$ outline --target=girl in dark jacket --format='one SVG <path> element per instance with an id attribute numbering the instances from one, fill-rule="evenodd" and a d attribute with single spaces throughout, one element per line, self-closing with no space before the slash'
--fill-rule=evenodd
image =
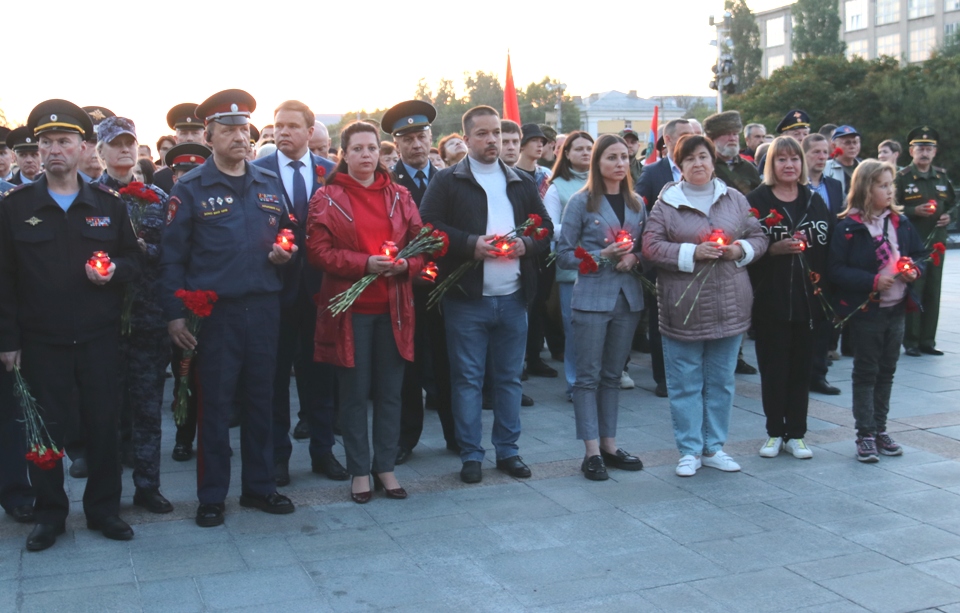
<path id="1" fill-rule="evenodd" d="M 813 455 L 803 440 L 806 432 L 809 390 L 815 340 L 814 330 L 825 317 L 819 298 L 814 292 L 819 288 L 814 282 L 824 275 L 833 218 L 822 198 L 808 187 L 806 162 L 799 143 L 790 136 L 781 136 L 773 141 L 767 154 L 768 168 L 764 183 L 748 195 L 747 200 L 765 222 L 761 225 L 771 242 L 767 255 L 748 267 L 755 295 L 751 319 L 756 335 L 756 349 L 761 377 L 762 396 L 768 439 L 759 452 L 762 457 L 775 457 L 783 447 L 799 459 L 809 459 Z"/>
<path id="2" fill-rule="evenodd" d="M 904 332 L 905 311 L 918 309 L 918 303 L 909 285 L 922 274 L 926 251 L 915 229 L 901 212 L 903 208 L 895 202 L 894 169 L 892 165 L 874 160 L 866 160 L 859 165 L 852 176 L 846 209 L 839 215 L 840 221 L 832 237 L 828 265 L 828 276 L 837 289 L 835 298 L 838 317 L 854 314 L 848 321 L 854 351 L 853 384 L 853 410 L 857 431 L 857 460 L 864 462 L 878 462 L 878 455 L 900 455 L 903 449 L 885 432 L 892 385 Z M 913 260 L 909 270 L 904 270 L 897 262 L 905 256 Z"/>

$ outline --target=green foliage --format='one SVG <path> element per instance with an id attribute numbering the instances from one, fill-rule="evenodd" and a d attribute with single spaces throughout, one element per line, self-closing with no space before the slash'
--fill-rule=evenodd
<path id="1" fill-rule="evenodd" d="M 835 56 L 842 55 L 847 47 L 840 37 L 840 30 L 842 23 L 839 16 L 838 0 L 798 0 L 792 7 L 792 14 L 794 19 L 792 45 L 793 53 L 800 57 Z"/>
<path id="2" fill-rule="evenodd" d="M 802 59 L 773 73 L 769 79 L 761 79 L 750 91 L 726 99 L 725 108 L 740 110 L 744 124 L 751 122 L 763 123 L 771 131 L 789 109 L 800 108 L 810 114 L 813 130 L 826 123 L 853 125 L 862 135 L 861 158 L 875 157 L 878 144 L 888 138 L 899 141 L 906 148 L 906 134 L 920 124 L 928 124 L 940 131 L 941 141 L 935 164 L 960 172 L 960 107 L 955 103 L 960 94 L 960 56 L 949 57 L 938 54 L 922 64 L 912 64 L 902 67 L 895 58 L 881 58 L 867 62 L 859 58 L 849 61 L 841 56 Z M 910 162 L 906 151 L 899 161 L 902 166 Z"/>
<path id="3" fill-rule="evenodd" d="M 960 56 L 960 28 L 952 34 L 946 37 L 943 43 L 936 51 L 937 54 L 944 57 L 953 57 Z"/>
<path id="4" fill-rule="evenodd" d="M 730 37 L 733 43 L 734 74 L 737 79 L 737 91 L 741 92 L 751 88 L 761 75 L 762 59 L 763 52 L 760 46 L 760 31 L 756 19 L 747 5 L 746 0 L 736 0 L 730 10 L 732 14 Z"/>
<path id="5" fill-rule="evenodd" d="M 701 122 L 707 117 L 716 112 L 715 108 L 706 104 L 704 98 L 700 97 L 693 99 L 688 99 L 684 97 L 677 97 L 678 106 L 687 110 L 683 117 L 685 119 L 695 119 Z"/>

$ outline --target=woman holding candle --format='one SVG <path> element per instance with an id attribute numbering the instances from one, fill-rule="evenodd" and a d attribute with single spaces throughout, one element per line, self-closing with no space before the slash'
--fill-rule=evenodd
<path id="1" fill-rule="evenodd" d="M 846 209 L 838 216 L 840 220 L 831 240 L 827 275 L 836 288 L 835 305 L 838 317 L 849 318 L 850 333 L 854 354 L 852 378 L 854 416 L 857 430 L 856 457 L 860 462 L 878 462 L 878 454 L 893 456 L 902 454 L 902 448 L 885 432 L 892 385 L 904 332 L 905 312 L 917 309 L 919 301 L 910 286 L 923 272 L 922 258 L 927 254 L 918 233 L 902 212 L 902 206 L 896 203 L 894 181 L 895 167 L 891 164 L 869 159 L 860 163 L 853 173 Z"/>
<path id="2" fill-rule="evenodd" d="M 711 141 L 700 135 L 681 136 L 674 148 L 674 159 L 681 168 L 682 181 L 667 183 L 652 210 L 643 235 L 642 256 L 658 268 L 657 287 L 667 383 L 676 441 L 681 457 L 675 473 L 683 477 L 693 476 L 702 464 L 728 472 L 739 471 L 739 465 L 723 451 L 735 389 L 734 371 L 742 335 L 749 327 L 753 293 L 745 266 L 763 255 L 768 243 L 757 219 L 750 215 L 746 197 L 714 178 L 715 149 Z"/>
<path id="3" fill-rule="evenodd" d="M 803 440 L 806 433 L 809 389 L 817 331 L 825 318 L 820 280 L 825 275 L 829 240 L 835 220 L 822 198 L 807 185 L 807 165 L 800 144 L 790 136 L 780 136 L 773 141 L 768 151 L 764 183 L 749 194 L 746 199 L 764 222 L 761 226 L 770 241 L 767 256 L 748 266 L 755 297 L 752 314 L 768 438 L 760 450 L 760 457 L 773 458 L 784 448 L 798 459 L 812 459 L 812 453 Z"/>
<path id="4" fill-rule="evenodd" d="M 352 122 L 341 133 L 342 156 L 324 186 L 315 193 L 310 203 L 307 244 L 309 263 L 325 272 L 317 301 L 319 305 L 315 342 L 315 359 L 336 365 L 340 392 L 340 421 L 349 474 L 353 475 L 351 498 L 360 504 L 370 501 L 372 485 L 384 488 L 389 498 L 406 498 L 406 491 L 400 487 L 393 473 L 400 427 L 401 393 L 404 363 L 413 359 L 414 312 L 411 279 L 420 272 L 422 258 L 395 259 L 396 253 L 417 235 L 422 225 L 416 206 L 408 191 L 391 180 L 390 174 L 380 162 L 379 128 L 364 122 Z M 380 275 L 343 314 L 334 316 L 326 307 L 334 296 L 343 292 L 368 273 Z M 373 484 L 370 480 L 371 463 L 366 404 L 373 391 Z"/>
<path id="5" fill-rule="evenodd" d="M 572 390 L 578 440 L 583 440 L 586 450 L 581 469 L 588 480 L 604 480 L 608 479 L 607 466 L 628 470 L 642 470 L 642 461 L 617 447 L 616 434 L 621 375 L 643 307 L 643 292 L 639 279 L 630 272 L 639 263 L 640 235 L 647 212 L 633 191 L 630 173 L 630 156 L 625 141 L 617 135 L 604 135 L 594 144 L 586 186 L 571 197 L 563 214 L 564 221 L 558 247 L 558 268 L 577 271 L 580 263 L 575 250 L 579 247 L 588 252 L 595 261 L 610 260 L 608 264 L 591 273 L 580 272 L 572 289 L 571 304 L 571 324 L 576 347 L 576 378 Z"/>

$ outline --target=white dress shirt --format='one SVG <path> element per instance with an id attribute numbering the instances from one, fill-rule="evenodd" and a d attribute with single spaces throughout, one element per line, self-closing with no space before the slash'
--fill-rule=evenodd
<path id="1" fill-rule="evenodd" d="M 277 150 L 279 173 L 290 203 L 294 203 L 293 196 L 293 187 L 294 169 L 289 165 L 292 160 L 279 150 Z M 306 188 L 306 193 L 308 201 L 312 197 L 313 177 L 312 175 L 313 171 L 311 154 L 309 148 L 304 155 L 299 161 L 303 162 L 303 166 L 299 170 L 304 179 Z"/>

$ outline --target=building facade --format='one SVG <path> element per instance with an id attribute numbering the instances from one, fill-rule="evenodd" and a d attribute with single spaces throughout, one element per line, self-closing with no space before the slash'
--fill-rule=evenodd
<path id="1" fill-rule="evenodd" d="M 683 117 L 687 110 L 677 105 L 673 97 L 641 99 L 635 90 L 625 93 L 614 90 L 592 95 L 586 97 L 574 96 L 573 101 L 579 110 L 581 121 L 580 129 L 596 136 L 608 133 L 617 133 L 628 127 L 641 133 L 649 131 L 655 105 L 659 106 L 658 121 L 661 126 L 671 120 Z"/>

